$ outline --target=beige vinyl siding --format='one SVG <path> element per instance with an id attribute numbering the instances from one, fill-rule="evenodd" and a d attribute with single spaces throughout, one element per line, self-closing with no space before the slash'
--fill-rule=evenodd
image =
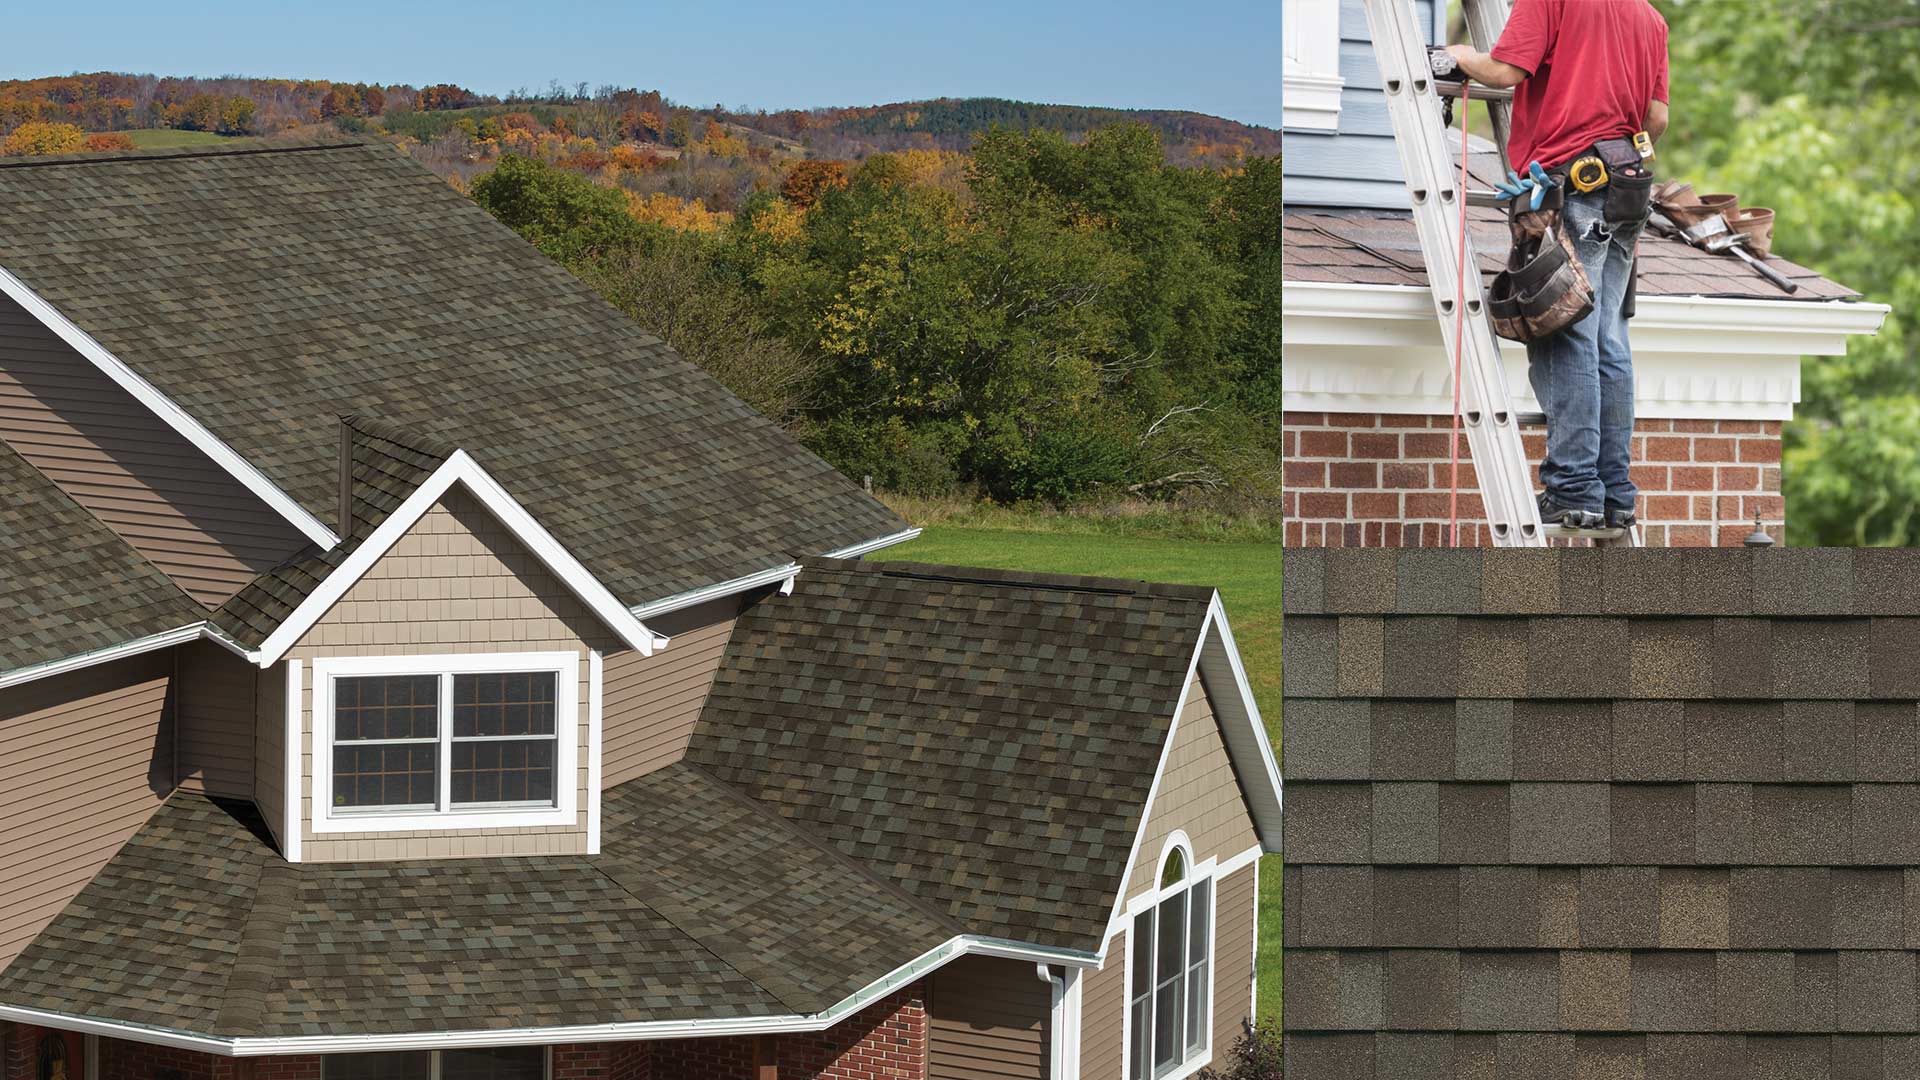
<path id="1" fill-rule="evenodd" d="M 928 1080 L 1045 1080 L 1047 1073 L 1047 1025 L 1051 1009 L 1051 988 L 1039 980 L 1033 963 L 983 956 L 965 956 L 951 963 L 933 975 L 929 1003 Z"/>
<path id="2" fill-rule="evenodd" d="M 466 490 L 457 484 L 378 561 L 295 646 L 289 655 L 302 659 L 302 858 L 311 862 L 512 855 L 585 853 L 588 786 L 589 649 L 608 651 L 621 645 L 580 600 Z M 580 657 L 576 741 L 577 816 L 574 825 L 553 827 L 316 834 L 312 831 L 314 729 L 312 660 L 323 657 L 542 652 L 574 652 Z"/>
<path id="3" fill-rule="evenodd" d="M 289 523 L 13 301 L 0 296 L 0 437 L 197 599 L 214 607 L 256 575 L 301 549 L 308 541 Z"/>
<path id="4" fill-rule="evenodd" d="M 285 660 L 259 672 L 255 683 L 254 800 L 284 854 L 287 832 L 285 803 L 286 693 L 286 664 Z"/>
<path id="5" fill-rule="evenodd" d="M 256 681 L 258 668 L 213 642 L 199 641 L 180 646 L 177 651 L 176 710 L 176 780 L 183 788 L 239 798 L 251 798 L 254 792 Z"/>
<path id="6" fill-rule="evenodd" d="M 171 788 L 171 747 L 168 743 L 168 694 L 174 659 L 171 651 L 162 651 L 0 690 L 0 967 L 4 967 L 65 905 L 148 818 Z"/>
<path id="7" fill-rule="evenodd" d="M 1214 857 L 1224 862 L 1256 845 L 1259 841 L 1229 757 L 1203 681 L 1197 674 L 1190 686 L 1154 802 L 1149 809 L 1138 855 L 1128 885 L 1128 900 L 1157 886 L 1162 848 L 1173 831 L 1182 829 L 1193 843 L 1197 862 Z"/>
<path id="8" fill-rule="evenodd" d="M 647 658 L 630 649 L 606 658 L 604 678 L 602 787 L 611 787 L 681 760 L 714 680 L 739 611 L 738 602 L 731 599 L 711 614 L 712 622 L 683 629 L 667 629 L 656 620 L 648 625 L 672 636 L 668 647 Z"/>
<path id="9" fill-rule="evenodd" d="M 1214 1026 L 1213 1059 L 1216 1064 L 1226 1062 L 1228 1054 L 1242 1033 L 1244 1021 L 1252 1015 L 1257 894 L 1256 862 L 1216 882 L 1215 946 L 1213 951 L 1214 973 Z"/>
<path id="10" fill-rule="evenodd" d="M 1124 1022 L 1126 1006 L 1125 968 L 1129 937 L 1123 930 L 1109 938 L 1104 968 L 1082 974 L 1081 1059 L 1083 1080 L 1122 1080 L 1124 1065 Z"/>

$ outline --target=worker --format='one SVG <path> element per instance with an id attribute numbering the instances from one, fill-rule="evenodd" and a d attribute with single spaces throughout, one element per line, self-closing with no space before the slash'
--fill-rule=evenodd
<path id="1" fill-rule="evenodd" d="M 1511 169 L 1525 177 L 1536 162 L 1564 191 L 1564 227 L 1594 291 L 1592 314 L 1528 345 L 1530 383 L 1549 424 L 1539 503 L 1544 522 L 1579 527 L 1633 527 L 1637 494 L 1630 472 L 1635 390 L 1627 325 L 1634 254 L 1650 208 L 1652 169 L 1638 166 L 1669 125 L 1667 28 L 1649 0 L 1516 0 L 1508 24 L 1489 55 L 1464 44 L 1447 49 L 1465 75 L 1491 88 L 1515 88 L 1509 144 Z M 1568 183 L 1568 174 L 1578 164 L 1579 185 Z M 1606 179 L 1590 190 L 1580 190 L 1597 177 Z"/>

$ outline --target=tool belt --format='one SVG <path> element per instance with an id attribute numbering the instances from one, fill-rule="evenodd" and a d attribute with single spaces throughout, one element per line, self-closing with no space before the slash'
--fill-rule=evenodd
<path id="1" fill-rule="evenodd" d="M 1577 186 L 1589 191 L 1603 191 L 1603 220 L 1612 228 L 1644 226 L 1650 214 L 1654 172 L 1636 137 L 1602 140 L 1564 164 L 1548 171 L 1549 175 L 1562 182 L 1563 186 Z M 1630 267 L 1629 285 L 1623 300 L 1623 317 L 1633 318 L 1637 304 L 1638 261 L 1635 257 Z M 1586 182 L 1575 185 L 1575 178 L 1583 173 L 1597 175 L 1597 180 L 1582 178 Z"/>
<path id="2" fill-rule="evenodd" d="M 1528 200 L 1515 198 L 1509 208 L 1509 225 L 1512 241 L 1506 268 L 1494 277 L 1488 296 L 1488 311 L 1496 333 L 1511 340 L 1526 342 L 1543 339 L 1583 319 L 1594 310 L 1594 291 L 1563 227 L 1564 177 L 1557 177 L 1538 210 L 1521 208 Z"/>

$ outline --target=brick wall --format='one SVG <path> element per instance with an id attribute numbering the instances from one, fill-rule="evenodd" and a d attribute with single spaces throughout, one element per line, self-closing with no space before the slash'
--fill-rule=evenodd
<path id="1" fill-rule="evenodd" d="M 1285 543 L 1290 546 L 1432 547 L 1447 543 L 1450 416 L 1288 412 L 1283 419 Z M 1642 419 L 1635 427 L 1633 477 L 1641 490 L 1640 513 L 1648 546 L 1738 546 L 1750 532 L 1756 515 L 1777 542 L 1784 540 L 1784 503 L 1780 493 L 1781 425 L 1779 421 Z M 1462 544 L 1490 544 L 1465 433 L 1460 438 L 1460 507 Z M 1523 441 L 1535 468 L 1544 451 L 1544 429 L 1523 431 Z"/>
<path id="2" fill-rule="evenodd" d="M 916 984 L 880 1001 L 845 1022 L 817 1034 L 784 1036 L 779 1053 L 782 1080 L 794 1077 L 804 1080 L 921 1080 L 926 1076 L 928 1023 L 923 985 Z"/>

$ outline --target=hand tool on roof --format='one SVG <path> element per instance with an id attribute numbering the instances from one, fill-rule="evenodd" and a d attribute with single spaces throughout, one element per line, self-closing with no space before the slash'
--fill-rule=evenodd
<path id="1" fill-rule="evenodd" d="M 1413 0 L 1363 0 L 1437 316 L 1452 332 L 1449 350 L 1458 364 L 1455 387 L 1494 545 L 1544 547 L 1551 537 L 1572 535 L 1542 523 L 1532 487 L 1532 471 L 1521 440 L 1500 348 L 1488 317 L 1485 289 L 1465 226 L 1467 202 L 1497 204 L 1493 194 L 1466 191 L 1466 161 L 1452 162 L 1441 122 L 1443 96 L 1486 99 L 1501 160 L 1507 162 L 1511 93 L 1470 88 L 1464 80 L 1447 81 L 1438 77 Z M 1508 0 L 1464 0 L 1463 7 L 1470 33 L 1481 48 L 1490 48 L 1504 27 L 1509 11 Z M 1636 530 L 1611 529 L 1580 533 L 1583 539 L 1638 545 Z M 1456 66 L 1449 56 L 1441 65 L 1451 75 Z"/>
<path id="2" fill-rule="evenodd" d="M 1693 224 L 1683 225 L 1672 218 L 1664 206 L 1650 213 L 1649 226 L 1656 234 L 1678 239 L 1711 254 L 1731 254 L 1745 262 L 1758 274 L 1787 294 L 1797 293 L 1799 286 L 1749 251 L 1749 236 L 1731 229 L 1723 214 L 1713 213 L 1699 217 Z"/>

